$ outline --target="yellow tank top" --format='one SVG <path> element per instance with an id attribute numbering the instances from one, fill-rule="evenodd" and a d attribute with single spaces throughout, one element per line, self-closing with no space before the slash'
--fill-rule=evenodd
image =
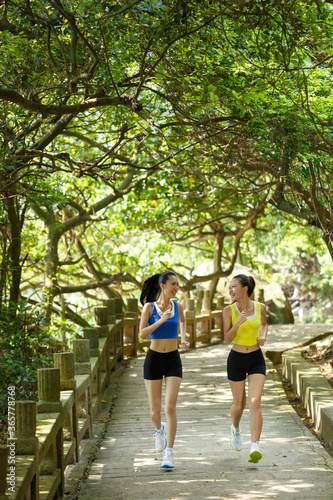
<path id="1" fill-rule="evenodd" d="M 238 329 L 235 337 L 233 341 L 234 344 L 252 346 L 256 344 L 260 333 L 261 315 L 261 306 L 259 302 L 253 302 L 254 306 L 254 314 L 247 319 Z M 232 314 L 232 327 L 237 320 L 240 314 L 240 312 L 235 302 L 230 306 Z"/>

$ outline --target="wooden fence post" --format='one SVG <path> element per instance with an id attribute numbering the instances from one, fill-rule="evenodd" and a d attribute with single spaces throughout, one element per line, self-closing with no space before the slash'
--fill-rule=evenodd
<path id="1" fill-rule="evenodd" d="M 108 315 L 107 308 L 108 307 L 105 306 L 101 307 L 95 307 L 94 310 L 95 322 L 96 324 L 94 328 L 97 329 L 97 330 L 99 334 L 99 338 L 103 338 L 108 337 L 109 332 L 108 321 Z"/>
<path id="2" fill-rule="evenodd" d="M 116 320 L 122 319 L 123 317 L 123 303 L 122 299 L 118 298 L 116 298 L 114 299 L 115 307 L 115 312 Z"/>
<path id="3" fill-rule="evenodd" d="M 258 300 L 261 303 L 265 303 L 265 294 L 264 289 L 259 289 Z"/>
<path id="4" fill-rule="evenodd" d="M 196 343 L 196 326 L 195 307 L 195 303 L 194 299 L 186 299 L 185 318 L 186 318 L 187 326 L 187 332 L 189 336 L 189 340 L 190 344 L 191 347 L 195 347 Z"/>
<path id="5" fill-rule="evenodd" d="M 196 310 L 196 315 L 200 315 L 201 313 L 202 308 L 203 304 L 204 290 L 200 289 L 198 289 L 197 292 Z"/>
<path id="6" fill-rule="evenodd" d="M 203 329 L 204 335 L 202 339 L 203 343 L 204 342 L 210 343 L 211 339 L 211 307 L 210 290 L 205 290 L 204 293 L 201 314 L 205 318 L 202 318 Z"/>
<path id="7" fill-rule="evenodd" d="M 8 500 L 8 497 L 6 493 L 7 479 L 7 475 L 8 455 L 9 451 L 8 446 L 6 446 L 0 445 L 0 500 Z"/>
<path id="8" fill-rule="evenodd" d="M 201 314 L 210 314 L 211 310 L 211 303 L 210 294 L 210 290 L 204 290 L 203 302 L 202 307 Z"/>
<path id="9" fill-rule="evenodd" d="M 102 372 L 106 375 L 106 384 L 108 385 L 110 381 L 110 348 L 111 336 L 110 329 L 108 325 L 108 306 L 100 306 L 94 308 L 95 322 L 96 324 L 94 328 L 98 331 L 99 339 L 104 339 L 101 342 L 101 349 L 100 368 L 99 372 L 96 376 L 100 377 Z M 100 388 L 100 379 L 97 383 L 98 387 L 98 391 Z M 100 401 L 98 407 L 100 408 Z M 99 347 L 99 340 L 98 345 Z"/>
<path id="10" fill-rule="evenodd" d="M 113 299 L 104 299 L 103 301 L 103 305 L 108 308 L 107 309 L 107 317 L 108 331 L 110 332 L 112 330 L 113 324 L 114 326 L 116 322 L 115 307 L 115 300 Z M 117 337 L 116 335 L 112 335 L 112 336 L 109 343 L 109 355 L 115 356 L 117 352 Z M 109 372 L 112 368 L 110 362 Z M 110 372 L 108 382 L 109 384 L 110 378 Z"/>
<path id="11" fill-rule="evenodd" d="M 204 331 L 202 323 L 198 317 L 202 314 L 203 300 L 204 294 L 204 290 L 200 288 L 197 292 L 196 309 L 196 313 L 195 315 L 197 320 L 196 325 L 196 334 L 197 340 L 200 335 Z"/>
<path id="12" fill-rule="evenodd" d="M 217 310 L 223 310 L 224 308 L 224 306 L 225 300 L 223 296 L 219 296 L 218 298 L 217 296 Z"/>
<path id="13" fill-rule="evenodd" d="M 60 481 L 56 491 L 59 496 L 63 496 L 64 492 L 64 477 L 63 454 L 62 412 L 62 404 L 60 400 L 60 370 L 56 368 L 37 369 L 38 389 L 39 400 L 37 403 L 37 408 L 38 414 L 49 413 L 59 413 L 58 419 L 56 419 L 55 426 L 52 430 L 55 434 L 49 441 L 48 447 L 42 450 L 42 458 L 39 465 L 39 472 L 40 476 L 53 476 L 58 468 L 60 472 Z M 38 423 L 43 426 L 44 421 L 42 415 L 40 420 L 38 417 Z"/>
<path id="14" fill-rule="evenodd" d="M 38 369 L 37 373 L 38 383 L 38 395 L 39 399 L 37 403 L 37 409 L 38 413 L 49 413 L 60 412 L 61 414 L 62 406 L 60 399 L 60 370 L 57 368 L 45 368 L 41 369 Z"/>
<path id="15" fill-rule="evenodd" d="M 75 375 L 79 375 L 86 374 L 90 375 L 91 371 L 90 358 L 90 343 L 89 339 L 75 339 L 73 341 L 74 367 Z"/>
<path id="16" fill-rule="evenodd" d="M 85 339 L 89 339 L 90 343 L 90 358 L 98 358 L 97 366 L 94 367 L 94 375 L 92 372 L 92 396 L 96 396 L 98 399 L 98 410 L 102 409 L 101 408 L 101 372 L 104 370 L 108 385 L 109 381 L 109 370 L 110 352 L 110 348 L 108 339 L 106 339 L 106 346 L 105 343 L 100 351 L 99 344 L 99 333 L 98 326 L 94 328 L 84 328 L 83 330 Z"/>
<path id="17" fill-rule="evenodd" d="M 116 321 L 122 321 L 123 319 L 123 303 L 122 299 L 118 298 L 114 298 L 115 307 L 115 311 Z M 122 360 L 124 351 L 123 332 L 123 328 L 122 328 L 120 329 L 119 329 L 116 335 L 116 340 L 117 352 L 119 348 L 122 352 L 121 357 Z"/>
<path id="18" fill-rule="evenodd" d="M 98 357 L 100 356 L 99 343 L 99 333 L 98 328 L 94 327 L 92 328 L 83 328 L 84 339 L 89 339 L 90 343 L 90 357 Z"/>
<path id="19" fill-rule="evenodd" d="M 97 326 L 104 326 L 108 324 L 108 308 L 105 306 L 101 306 L 99 307 L 95 307 L 94 310 L 95 322 Z"/>
<path id="20" fill-rule="evenodd" d="M 108 320 L 108 310 L 106 306 L 101 306 L 99 307 L 95 307 L 94 310 L 95 322 L 96 324 L 94 328 L 97 329 L 97 330 L 99 334 L 99 338 L 107 338 L 109 333 Z"/>
<path id="21" fill-rule="evenodd" d="M 92 437 L 92 405 L 91 382 L 90 346 L 90 339 L 77 339 L 73 341 L 74 365 L 74 369 L 75 375 L 88 375 L 90 380 L 82 394 L 78 398 L 77 402 L 78 408 L 78 419 L 80 416 L 84 417 L 87 422 L 87 432 L 82 437 Z"/>
<path id="22" fill-rule="evenodd" d="M 218 298 L 217 296 L 217 302 L 216 311 L 214 311 L 214 332 L 212 332 L 212 334 L 214 333 L 218 338 L 223 339 L 223 311 L 225 303 L 224 297 L 223 296 L 219 296 Z"/>
<path id="23" fill-rule="evenodd" d="M 113 324 L 116 322 L 115 307 L 115 303 L 114 299 L 104 299 L 103 302 L 103 306 L 107 307 L 107 323 L 109 324 Z"/>
<path id="24" fill-rule="evenodd" d="M 76 385 L 74 365 L 74 352 L 63 352 L 59 353 L 54 353 L 54 367 L 60 369 L 60 391 L 73 391 L 73 395 L 74 403 L 67 417 L 65 416 L 63 424 L 63 440 L 67 437 L 64 431 L 67 431 L 70 435 L 71 439 L 74 443 L 75 460 L 79 462 L 79 457 L 80 451 L 79 447 L 78 424 L 76 398 Z"/>
<path id="25" fill-rule="evenodd" d="M 128 298 L 127 301 L 126 315 L 127 317 L 136 318 L 138 314 L 138 300 L 135 298 Z"/>
<path id="26" fill-rule="evenodd" d="M 35 455 L 35 460 L 31 479 L 29 480 L 30 484 L 27 497 L 38 500 L 39 496 L 39 443 L 36 434 L 37 404 L 35 401 L 16 401 L 16 451 L 17 455 Z"/>
<path id="27" fill-rule="evenodd" d="M 74 376 L 74 352 L 62 352 L 60 353 L 54 353 L 54 367 L 59 369 L 60 373 L 60 390 L 76 390 L 76 382 Z"/>
<path id="28" fill-rule="evenodd" d="M 126 355 L 137 356 L 137 352 L 139 343 L 138 330 L 139 330 L 138 317 L 138 302 L 136 298 L 128 298 L 127 303 L 126 314 L 124 320 L 124 354 Z"/>
<path id="29" fill-rule="evenodd" d="M 37 404 L 35 401 L 25 400 L 27 401 L 16 401 L 16 426 L 17 448 L 17 453 L 21 455 L 36 455 L 39 450 L 39 444 L 36 435 Z"/>

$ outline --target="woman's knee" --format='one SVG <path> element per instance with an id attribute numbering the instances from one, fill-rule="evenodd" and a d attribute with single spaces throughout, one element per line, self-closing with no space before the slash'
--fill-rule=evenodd
<path id="1" fill-rule="evenodd" d="M 243 401 L 239 401 L 241 402 L 234 402 L 233 406 L 234 410 L 238 413 L 242 413 L 244 411 L 245 407 L 245 402 Z"/>
<path id="2" fill-rule="evenodd" d="M 169 416 L 171 416 L 175 414 L 176 414 L 176 406 L 172 404 L 166 404 L 165 407 L 165 414 Z"/>
<path id="3" fill-rule="evenodd" d="M 159 405 L 157 405 L 150 409 L 150 415 L 152 420 L 159 417 L 161 414 L 161 406 Z"/>
<path id="4" fill-rule="evenodd" d="M 252 396 L 249 400 L 249 410 L 251 411 L 255 411 L 259 410 L 261 405 L 261 401 L 260 398 Z"/>

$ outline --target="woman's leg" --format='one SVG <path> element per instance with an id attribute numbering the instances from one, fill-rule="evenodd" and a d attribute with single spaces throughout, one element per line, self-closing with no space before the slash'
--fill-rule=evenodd
<path id="1" fill-rule="evenodd" d="M 154 380 L 149 380 L 145 379 L 145 383 L 149 401 L 150 409 L 150 414 L 151 420 L 156 429 L 160 431 L 161 425 L 161 410 L 162 388 L 162 379 Z"/>
<path id="2" fill-rule="evenodd" d="M 234 403 L 231 408 L 231 415 L 232 423 L 235 428 L 239 427 L 241 417 L 245 408 L 246 403 L 245 386 L 245 380 L 236 382 L 229 379 L 229 384 L 231 389 Z"/>
<path id="3" fill-rule="evenodd" d="M 248 376 L 248 398 L 250 415 L 250 419 L 251 441 L 254 442 L 259 441 L 261 433 L 263 421 L 261 407 L 261 399 L 264 385 L 265 381 L 265 375 L 259 373 L 255 373 Z"/>
<path id="4" fill-rule="evenodd" d="M 171 376 L 165 378 L 165 411 L 167 422 L 167 448 L 173 448 L 175 437 L 176 435 L 177 425 L 176 404 L 178 396 L 180 386 L 182 378 L 178 377 Z"/>

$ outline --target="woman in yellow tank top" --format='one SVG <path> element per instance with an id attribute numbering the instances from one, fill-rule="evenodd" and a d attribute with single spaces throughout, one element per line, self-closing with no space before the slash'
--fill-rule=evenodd
<path id="1" fill-rule="evenodd" d="M 248 462 L 257 463 L 262 457 L 259 442 L 263 421 L 261 409 L 261 398 L 265 380 L 266 370 L 265 361 L 261 349 L 266 340 L 267 332 L 266 305 L 253 301 L 250 298 L 256 284 L 252 277 L 241 274 L 234 277 L 230 284 L 229 291 L 232 303 L 223 310 L 224 337 L 227 344 L 234 343 L 228 357 L 227 366 L 228 378 L 233 397 L 233 404 L 231 408 L 231 416 L 232 422 L 230 430 L 231 434 L 230 441 L 232 448 L 241 452 L 242 444 L 240 422 L 246 403 L 245 382 L 248 375 L 248 402 L 250 414 L 251 446 Z"/>

